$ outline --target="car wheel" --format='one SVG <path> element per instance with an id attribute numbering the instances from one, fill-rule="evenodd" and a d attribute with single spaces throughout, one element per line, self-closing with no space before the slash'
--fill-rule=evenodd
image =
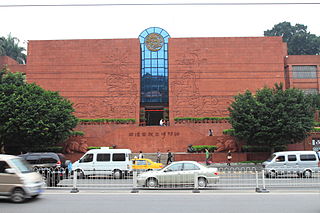
<path id="1" fill-rule="evenodd" d="M 36 195 L 31 196 L 32 199 L 35 199 L 40 195 L 38 194 Z"/>
<path id="2" fill-rule="evenodd" d="M 10 198 L 12 202 L 16 203 L 20 203 L 24 201 L 25 199 L 25 194 L 23 190 L 24 189 L 18 188 L 14 189 L 14 190 L 11 195 L 11 198 Z"/>
<path id="3" fill-rule="evenodd" d="M 312 171 L 308 170 L 306 170 L 305 172 L 304 170 L 303 177 L 307 178 L 311 178 L 312 176 Z"/>
<path id="4" fill-rule="evenodd" d="M 122 175 L 122 172 L 119 170 L 115 170 L 113 174 L 114 179 L 121 179 Z"/>
<path id="5" fill-rule="evenodd" d="M 149 178 L 146 183 L 146 186 L 149 188 L 156 188 L 158 185 L 158 181 L 154 178 Z"/>
<path id="6" fill-rule="evenodd" d="M 207 186 L 207 182 L 206 178 L 201 177 L 199 178 L 198 179 L 198 186 L 201 188 L 203 188 Z"/>

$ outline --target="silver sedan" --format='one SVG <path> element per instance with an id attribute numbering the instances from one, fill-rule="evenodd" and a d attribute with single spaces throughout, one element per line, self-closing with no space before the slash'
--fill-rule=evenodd
<path id="1" fill-rule="evenodd" d="M 205 187 L 209 184 L 216 184 L 219 180 L 218 172 L 217 168 L 209 168 L 198 163 L 194 161 L 179 161 L 171 164 L 158 171 L 152 171 L 143 173 L 137 176 L 137 183 L 139 187 L 143 187 L 154 188 L 165 185 L 176 186 L 195 185 L 195 177 L 199 178 L 198 179 L 198 186 L 201 188 Z"/>

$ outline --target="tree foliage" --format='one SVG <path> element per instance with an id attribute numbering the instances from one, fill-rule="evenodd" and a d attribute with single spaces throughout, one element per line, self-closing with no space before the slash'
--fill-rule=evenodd
<path id="1" fill-rule="evenodd" d="M 22 152 L 31 151 L 36 148 L 38 150 L 45 147 L 51 146 L 63 141 L 69 136 L 70 132 L 77 124 L 78 120 L 73 114 L 74 110 L 70 101 L 60 96 L 57 92 L 47 91 L 34 84 L 25 83 L 22 73 L 10 73 L 4 69 L 1 71 L 0 84 L 0 145 L 4 148 L 6 152 L 16 154 Z"/>
<path id="2" fill-rule="evenodd" d="M 298 142 L 304 139 L 308 136 L 308 132 L 312 129 L 314 118 L 314 109 L 310 97 L 304 94 L 301 90 L 292 88 L 284 90 L 282 84 L 276 84 L 274 88 L 264 88 L 256 91 L 255 95 L 248 91 L 235 97 L 235 101 L 229 106 L 230 117 L 230 121 L 235 131 L 235 136 L 241 140 L 245 141 L 250 145 L 264 145 L 269 146 L 272 148 Z"/>
<path id="3" fill-rule="evenodd" d="M 0 56 L 8 56 L 12 58 L 21 64 L 25 64 L 26 62 L 26 55 L 24 52 L 27 50 L 23 47 L 19 46 L 19 42 L 20 42 L 18 38 L 11 36 L 11 34 L 10 34 L 6 37 L 8 38 L 2 37 L 0 37 Z"/>
<path id="4" fill-rule="evenodd" d="M 288 46 L 288 54 L 291 55 L 319 55 L 320 53 L 320 37 L 317 36 L 307 31 L 307 26 L 301 24 L 297 24 L 293 26 L 292 26 L 290 22 L 283 22 L 278 24 L 277 24 L 270 30 L 268 30 L 264 31 L 264 36 L 282 36 L 284 42 L 287 42 Z"/>

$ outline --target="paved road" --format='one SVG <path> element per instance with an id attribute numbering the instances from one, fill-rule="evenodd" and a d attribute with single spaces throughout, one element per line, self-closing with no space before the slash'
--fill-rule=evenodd
<path id="1" fill-rule="evenodd" d="M 263 213 L 277 212 L 286 213 L 299 213 L 303 212 L 312 213 L 320 213 L 320 193 L 300 193 L 296 194 L 290 193 L 223 193 L 219 192 L 213 193 L 203 193 L 197 194 L 188 192 L 172 193 L 139 193 L 135 194 L 125 193 L 107 193 L 90 191 L 71 194 L 68 192 L 48 191 L 39 198 L 22 204 L 13 204 L 4 199 L 0 200 L 0 212 L 3 213 L 62 213 L 66 212 L 71 213 L 95 213 L 99 212 L 118 213 L 122 213 L 126 212 L 131 213 L 175 213 L 179 212 L 188 213 L 193 213 L 197 212 L 202 213 Z"/>

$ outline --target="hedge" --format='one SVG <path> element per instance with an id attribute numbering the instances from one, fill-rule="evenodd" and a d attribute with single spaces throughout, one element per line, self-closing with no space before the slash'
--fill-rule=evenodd
<path id="1" fill-rule="evenodd" d="M 235 136 L 235 130 L 233 129 L 225 129 L 224 131 L 223 129 L 223 134 L 226 135 Z"/>
<path id="2" fill-rule="evenodd" d="M 93 122 L 101 123 L 108 122 L 125 123 L 131 122 L 135 123 L 136 121 L 136 119 L 129 118 L 127 119 L 110 119 L 104 118 L 101 118 L 97 119 L 80 119 L 78 120 L 82 123 Z"/>
<path id="3" fill-rule="evenodd" d="M 82 131 L 72 131 L 70 134 L 70 136 L 83 136 L 86 134 Z"/>
<path id="4" fill-rule="evenodd" d="M 175 120 L 173 121 L 197 121 L 212 120 L 218 121 L 223 120 L 230 120 L 230 117 L 177 117 L 173 119 Z"/>
<path id="5" fill-rule="evenodd" d="M 217 147 L 213 145 L 193 145 L 192 147 L 195 151 L 196 152 L 204 152 L 206 148 L 207 149 L 208 149 L 209 152 L 215 152 L 213 151 L 217 149 Z"/>

